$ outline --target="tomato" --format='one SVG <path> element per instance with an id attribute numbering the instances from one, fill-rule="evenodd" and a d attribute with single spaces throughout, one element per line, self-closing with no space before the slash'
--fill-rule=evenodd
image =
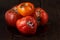
<path id="1" fill-rule="evenodd" d="M 41 8 L 37 8 L 36 7 L 34 16 L 38 23 L 39 26 L 41 23 L 41 25 L 45 25 L 48 21 L 48 14 Z"/>
<path id="2" fill-rule="evenodd" d="M 5 13 L 5 19 L 7 23 L 11 26 L 15 26 L 16 24 L 17 19 L 21 18 L 23 16 L 19 15 L 17 14 L 19 13 L 17 13 L 11 9 L 9 10 Z"/>
<path id="3" fill-rule="evenodd" d="M 23 19 L 18 19 L 16 23 L 17 28 L 19 31 L 20 32 L 23 34 L 35 34 L 37 28 L 37 24 L 36 20 L 32 17 L 31 16 L 27 16 L 25 17 L 21 18 Z"/>
<path id="4" fill-rule="evenodd" d="M 31 15 L 34 11 L 34 5 L 32 3 L 28 2 L 26 2 L 19 4 L 17 7 L 17 9 L 18 13 L 22 15 L 22 16 L 26 16 Z"/>

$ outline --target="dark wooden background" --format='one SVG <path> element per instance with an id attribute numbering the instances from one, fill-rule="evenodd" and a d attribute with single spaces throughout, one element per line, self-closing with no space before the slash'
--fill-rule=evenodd
<path id="1" fill-rule="evenodd" d="M 60 40 L 60 0 L 0 0 L 0 40 Z M 28 37 L 30 36 L 26 37 L 28 36 L 24 36 L 18 33 L 17 30 L 16 30 L 12 28 L 8 28 L 8 27 L 5 21 L 4 16 L 5 12 L 9 9 L 18 4 L 22 2 L 24 2 L 27 1 L 32 2 L 35 6 L 35 7 L 39 6 L 45 10 L 48 14 L 49 16 L 49 20 L 46 26 L 48 27 L 48 30 L 46 32 L 42 33 L 39 31 L 38 31 L 36 35 L 32 36 Z M 14 31 L 11 31 L 12 30 Z"/>

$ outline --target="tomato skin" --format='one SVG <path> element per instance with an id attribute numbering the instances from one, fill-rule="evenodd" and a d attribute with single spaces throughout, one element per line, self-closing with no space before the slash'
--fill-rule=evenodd
<path id="1" fill-rule="evenodd" d="M 33 17 L 29 16 L 24 17 L 24 18 L 20 19 L 17 20 L 16 24 L 17 28 L 19 30 L 19 32 L 21 32 L 22 34 L 27 34 L 28 35 L 28 34 L 35 34 L 37 28 L 37 24 L 35 19 Z M 29 21 L 32 23 L 31 25 L 30 24 L 27 24 Z M 32 24 L 34 24 L 32 25 Z"/>
<path id="2" fill-rule="evenodd" d="M 42 19 L 41 24 L 43 25 L 47 23 L 48 21 L 48 14 L 43 10 L 42 9 L 42 13 L 41 16 L 42 14 L 41 19 L 42 17 L 41 21 Z"/>
<path id="3" fill-rule="evenodd" d="M 39 24 L 44 25 L 48 22 L 48 15 L 43 9 L 38 7 L 38 8 L 35 9 L 35 13 L 34 16 L 37 21 L 38 25 L 41 25 Z"/>
<path id="4" fill-rule="evenodd" d="M 34 5 L 32 3 L 28 2 L 26 2 L 19 4 L 17 7 L 17 9 L 18 13 L 22 15 L 23 16 L 27 16 L 31 15 L 34 11 Z"/>
<path id="5" fill-rule="evenodd" d="M 11 9 L 7 11 L 6 11 L 5 15 L 5 19 L 7 23 L 11 26 L 14 26 L 12 27 L 16 26 L 16 23 L 17 19 L 21 18 L 21 16 L 16 13 L 16 12 Z"/>

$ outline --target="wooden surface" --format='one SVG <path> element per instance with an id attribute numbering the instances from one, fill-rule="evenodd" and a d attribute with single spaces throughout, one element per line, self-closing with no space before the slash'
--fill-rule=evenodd
<path id="1" fill-rule="evenodd" d="M 60 0 L 0 0 L 0 40 L 60 40 Z M 45 10 L 48 14 L 49 16 L 49 20 L 46 26 L 44 26 L 48 28 L 49 29 L 45 32 L 44 33 L 40 32 L 40 30 L 37 30 L 37 34 L 33 36 L 27 36 L 29 37 L 25 36 L 24 36 L 18 33 L 19 32 L 15 29 L 11 28 L 8 27 L 4 18 L 4 15 L 7 10 L 18 4 L 22 2 L 28 1 L 31 2 L 35 5 L 35 7 L 39 6 Z M 44 30 L 43 27 L 41 30 Z"/>

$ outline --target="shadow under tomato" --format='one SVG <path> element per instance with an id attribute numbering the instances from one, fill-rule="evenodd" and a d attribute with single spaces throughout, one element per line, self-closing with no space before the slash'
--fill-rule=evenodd
<path id="1" fill-rule="evenodd" d="M 46 25 L 42 26 L 38 26 L 37 30 L 36 35 L 42 34 L 47 32 L 48 28 L 48 26 Z"/>
<path id="2" fill-rule="evenodd" d="M 38 27 L 37 30 L 36 34 L 30 35 L 26 35 L 19 32 L 16 27 L 14 27 L 7 25 L 7 29 L 14 35 L 14 34 L 19 35 L 21 35 L 27 37 L 39 36 L 41 33 L 45 33 L 48 29 L 48 26 L 47 25 L 41 26 Z"/>
<path id="3" fill-rule="evenodd" d="M 15 34 L 15 36 L 18 35 L 25 37 L 33 37 L 33 35 L 29 35 L 20 33 L 17 29 L 18 28 L 7 25 L 7 28 L 10 33 L 12 33 L 12 38 Z"/>
<path id="4" fill-rule="evenodd" d="M 7 25 L 7 29 L 13 34 L 20 35 L 20 34 L 16 27 L 14 27 Z"/>

